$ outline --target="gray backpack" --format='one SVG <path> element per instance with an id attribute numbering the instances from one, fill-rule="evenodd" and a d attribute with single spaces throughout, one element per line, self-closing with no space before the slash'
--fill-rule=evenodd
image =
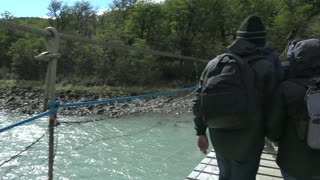
<path id="1" fill-rule="evenodd" d="M 314 86 L 309 87 L 305 95 L 305 100 L 308 112 L 309 119 L 308 120 L 307 140 L 307 145 L 313 149 L 317 149 L 320 150 L 320 84 L 318 80 L 318 82 L 314 84 Z"/>

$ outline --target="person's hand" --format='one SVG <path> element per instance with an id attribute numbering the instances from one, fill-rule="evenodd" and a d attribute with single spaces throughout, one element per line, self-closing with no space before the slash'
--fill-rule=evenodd
<path id="1" fill-rule="evenodd" d="M 207 154 L 208 144 L 208 139 L 206 135 L 201 135 L 197 137 L 197 145 L 199 149 L 202 153 Z"/>

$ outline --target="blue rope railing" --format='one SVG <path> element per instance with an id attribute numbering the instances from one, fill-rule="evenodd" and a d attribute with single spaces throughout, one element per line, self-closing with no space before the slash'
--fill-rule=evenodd
<path id="1" fill-rule="evenodd" d="M 24 124 L 35 120 L 42 117 L 49 115 L 49 114 L 57 112 L 58 108 L 54 109 L 52 109 L 47 111 L 34 116 L 24 120 L 18 122 L 2 128 L 0 129 L 0 133 L 1 133 L 8 130 L 13 128 Z"/>
<path id="2" fill-rule="evenodd" d="M 152 97 L 165 95 L 175 93 L 186 91 L 194 90 L 198 87 L 196 86 L 192 86 L 194 87 L 189 87 L 180 89 L 167 91 L 156 93 L 147 94 L 134 96 L 130 96 L 117 98 L 107 99 L 98 100 L 81 102 L 69 103 L 62 104 L 61 105 L 59 101 L 53 101 L 48 103 L 48 107 L 53 107 L 53 109 L 47 111 L 34 116 L 5 127 L 1 128 L 0 129 L 0 133 L 1 133 L 8 130 L 13 128 L 24 124 L 35 120 L 42 117 L 50 115 L 51 113 L 55 113 L 57 112 L 59 108 L 63 108 L 70 107 L 87 105 L 101 103 L 117 102 L 126 101 L 134 99 L 136 99 L 148 97 Z"/>
<path id="3" fill-rule="evenodd" d="M 64 108 L 67 107 L 78 106 L 94 104 L 101 103 L 118 102 L 130 100 L 135 99 L 143 98 L 148 97 L 152 97 L 164 95 L 181 92 L 185 91 L 192 90 L 196 89 L 196 87 L 187 87 L 189 88 L 184 88 L 180 89 L 167 91 L 156 93 L 148 94 L 133 96 L 122 97 L 118 98 L 106 99 L 90 101 L 81 102 L 69 103 L 62 104 L 59 106 Z"/>

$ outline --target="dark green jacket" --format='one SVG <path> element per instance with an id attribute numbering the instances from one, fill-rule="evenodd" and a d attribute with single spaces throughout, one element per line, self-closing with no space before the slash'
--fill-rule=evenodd
<path id="1" fill-rule="evenodd" d="M 277 81 L 275 69 L 272 63 L 266 60 L 260 60 L 251 64 L 256 73 L 256 85 L 261 97 L 261 106 L 252 114 L 253 122 L 248 128 L 240 130 L 229 130 L 209 129 L 211 141 L 215 151 L 226 158 L 234 160 L 246 160 L 259 158 L 263 149 L 264 145 L 265 130 L 264 126 L 265 118 L 265 114 L 269 105 L 268 101 L 272 95 Z M 255 46 L 255 45 L 243 40 L 236 40 L 227 48 L 227 52 L 236 54 L 241 57 L 256 55 L 263 55 L 263 52 Z M 193 112 L 195 116 L 194 120 L 197 133 L 197 135 L 205 135 L 207 128 L 202 119 L 201 114 L 201 110 L 199 104 L 199 92 L 201 92 L 201 87 L 204 77 L 203 73 L 201 77 L 198 92 L 194 101 Z"/>
<path id="2" fill-rule="evenodd" d="M 290 175 L 302 180 L 309 180 L 313 179 L 312 176 L 317 176 L 320 180 L 320 150 L 313 150 L 306 145 L 305 134 L 306 127 L 302 128 L 301 124 L 308 116 L 306 106 L 304 102 L 304 96 L 306 91 L 305 87 L 294 82 L 296 79 L 292 79 L 283 82 L 280 86 L 275 96 L 274 95 L 273 107 L 270 112 L 269 121 L 268 119 L 267 137 L 274 141 L 278 141 L 278 148 L 277 163 L 281 169 Z M 299 81 L 308 81 L 308 79 L 299 79 Z"/>

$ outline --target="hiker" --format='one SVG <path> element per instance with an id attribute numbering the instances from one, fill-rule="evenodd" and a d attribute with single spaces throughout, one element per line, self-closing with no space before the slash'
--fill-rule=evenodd
<path id="1" fill-rule="evenodd" d="M 197 145 L 200 151 L 206 154 L 208 147 L 208 140 L 206 132 L 208 128 L 211 141 L 216 154 L 219 171 L 219 180 L 254 180 L 259 167 L 260 157 L 265 143 L 264 118 L 269 105 L 268 101 L 273 94 L 278 79 L 273 60 L 268 59 L 265 52 L 266 42 L 266 31 L 264 25 L 259 17 L 255 15 L 251 15 L 243 20 L 237 32 L 237 37 L 232 44 L 227 47 L 226 54 L 219 55 L 208 63 L 201 76 L 199 86 L 193 108 L 195 128 L 197 137 Z M 205 91 L 212 89 L 212 92 Z"/>
<path id="2" fill-rule="evenodd" d="M 290 52 L 290 56 L 288 56 L 288 79 L 281 83 L 273 99 L 273 106 L 270 111 L 270 115 L 268 119 L 267 136 L 272 141 L 278 142 L 278 152 L 276 161 L 285 180 L 320 180 L 320 174 L 320 126 L 319 116 L 320 112 L 320 66 L 320 39 L 308 39 L 297 42 Z M 318 85 L 319 87 L 315 87 L 314 91 L 308 90 L 310 87 Z M 309 119 L 314 117 L 319 119 Z M 316 136 L 312 136 L 315 132 Z"/>
<path id="3" fill-rule="evenodd" d="M 284 73 L 283 80 L 287 80 L 289 78 L 288 75 L 289 77 L 289 72 L 290 62 L 294 60 L 294 58 L 293 51 L 298 41 L 296 40 L 293 40 L 289 41 L 287 46 L 285 50 L 286 52 L 284 57 L 285 59 L 282 63 L 283 71 Z"/>
<path id="4" fill-rule="evenodd" d="M 269 44 L 266 45 L 266 46 L 262 48 L 262 50 L 265 57 L 266 55 L 266 60 L 270 61 L 273 65 L 274 66 L 277 79 L 277 83 L 279 84 L 284 78 L 284 70 L 282 65 L 280 61 L 279 55 L 273 50 Z"/>

